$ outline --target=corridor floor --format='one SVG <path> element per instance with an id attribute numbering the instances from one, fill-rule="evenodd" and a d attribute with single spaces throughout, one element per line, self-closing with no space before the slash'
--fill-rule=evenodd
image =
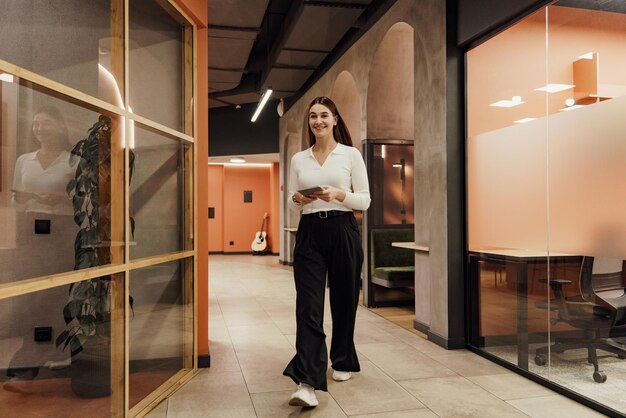
<path id="1" fill-rule="evenodd" d="M 210 308 L 209 332 L 211 364 L 149 414 L 148 418 L 173 418 L 214 417 L 218 418 L 339 417 L 395 418 L 458 417 L 589 417 L 604 416 L 466 350 L 448 351 L 360 306 L 358 311 L 355 340 L 362 370 L 346 382 L 335 382 L 329 377 L 329 393 L 316 391 L 320 404 L 317 408 L 307 409 L 289 406 L 287 400 L 296 387 L 289 378 L 282 376 L 282 371 L 295 352 L 295 292 L 291 269 L 280 265 L 275 256 L 220 255 L 209 258 Z M 326 334 L 330 335 L 331 318 L 327 302 L 325 317 Z"/>

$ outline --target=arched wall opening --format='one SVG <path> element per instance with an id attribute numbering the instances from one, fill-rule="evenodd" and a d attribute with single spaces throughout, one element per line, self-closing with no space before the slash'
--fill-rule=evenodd
<path id="1" fill-rule="evenodd" d="M 367 103 L 367 133 L 368 139 L 414 139 L 414 30 L 408 23 L 398 22 L 391 27 L 381 42 L 373 58 L 369 76 Z"/>
<path id="2" fill-rule="evenodd" d="M 336 78 L 331 94 L 331 98 L 337 106 L 339 113 L 346 124 L 350 133 L 352 140 L 354 146 L 362 152 L 361 135 L 361 104 L 355 80 L 351 73 L 347 71 L 343 71 Z"/>

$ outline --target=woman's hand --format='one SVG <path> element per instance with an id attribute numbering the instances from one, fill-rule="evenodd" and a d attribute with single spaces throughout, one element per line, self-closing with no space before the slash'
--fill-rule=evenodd
<path id="1" fill-rule="evenodd" d="M 295 197 L 295 201 L 301 205 L 305 205 L 317 200 L 317 199 L 318 198 L 313 195 L 306 196 L 301 194 L 298 192 L 296 192 Z"/>
<path id="2" fill-rule="evenodd" d="M 338 188 L 331 186 L 321 186 L 325 189 L 322 191 L 316 192 L 311 195 L 327 202 L 337 199 L 336 200 L 343 202 L 345 198 L 345 192 Z"/>

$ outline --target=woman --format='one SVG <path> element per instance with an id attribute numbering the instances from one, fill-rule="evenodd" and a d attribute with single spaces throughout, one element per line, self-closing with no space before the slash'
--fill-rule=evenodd
<path id="1" fill-rule="evenodd" d="M 68 130 L 63 117 L 57 108 L 48 106 L 38 110 L 33 117 L 32 134 L 39 146 L 36 151 L 21 155 L 16 162 L 13 181 L 13 201 L 19 212 L 35 212 L 53 215 L 73 215 L 73 210 L 66 192 L 66 187 L 69 181 L 74 177 L 75 167 L 70 164 L 70 155 L 69 151 L 71 147 L 69 140 Z"/>
<path id="2" fill-rule="evenodd" d="M 66 191 L 67 183 L 75 177 L 76 165 L 69 162 L 71 145 L 64 117 L 56 107 L 47 106 L 38 109 L 34 115 L 30 134 L 34 143 L 38 145 L 36 151 L 23 154 L 17 159 L 14 171 L 12 203 L 16 209 L 16 249 L 11 253 L 3 253 L 4 258 L 13 255 L 11 264 L 17 266 L 16 270 L 0 273 L 1 282 L 8 280 L 19 280 L 72 270 L 74 265 L 74 241 L 77 229 L 73 221 L 73 208 Z M 14 303 L 15 309 L 12 315 L 21 321 L 15 321 L 14 335 L 23 336 L 22 345 L 12 357 L 6 373 L 10 380 L 3 385 L 5 390 L 16 392 L 29 392 L 31 380 L 37 377 L 40 367 L 47 363 L 50 367 L 67 361 L 67 354 L 55 350 L 53 344 L 38 343 L 32 340 L 33 326 L 51 326 L 55 332 L 65 327 L 62 313 L 64 301 L 67 297 L 67 288 L 59 287 L 17 298 Z M 47 222 L 47 231 L 37 230 L 37 223 Z"/>
<path id="3" fill-rule="evenodd" d="M 283 373 L 300 386 L 290 399 L 289 405 L 313 407 L 319 405 L 314 390 L 327 390 L 326 370 L 328 357 L 323 326 L 323 317 L 326 276 L 328 275 L 330 302 L 333 323 L 330 356 L 335 381 L 344 381 L 351 378 L 351 372 L 359 372 L 360 368 L 353 340 L 363 254 L 358 226 L 352 211 L 368 209 L 370 202 L 369 188 L 365 164 L 359 151 L 353 147 L 349 132 L 334 103 L 328 97 L 318 97 L 311 102 L 307 110 L 309 148 L 294 155 L 291 161 L 289 187 L 291 191 L 289 199 L 291 209 L 303 211 L 297 233 L 294 254 L 294 273 L 297 296 L 296 303 L 297 332 L 296 337 L 296 354 Z M 299 190 L 320 186 L 320 190 L 304 195 Z"/>

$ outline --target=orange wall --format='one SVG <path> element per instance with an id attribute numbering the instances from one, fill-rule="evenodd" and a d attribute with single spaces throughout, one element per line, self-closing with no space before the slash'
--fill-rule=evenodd
<path id="1" fill-rule="evenodd" d="M 256 233 L 260 228 L 264 212 L 271 212 L 270 177 L 270 167 L 248 166 L 224 166 L 224 213 L 227 214 L 224 219 L 224 235 L 223 240 L 224 252 L 251 252 L 251 245 Z M 252 203 L 243 203 L 244 190 L 252 190 L 253 199 Z M 233 245 L 229 245 L 232 240 Z"/>
<path id="2" fill-rule="evenodd" d="M 208 219 L 208 252 L 220 252 L 224 251 L 223 228 L 224 217 L 223 190 L 223 178 L 224 170 L 222 165 L 208 165 L 208 207 L 215 208 L 215 219 Z"/>
<path id="3" fill-rule="evenodd" d="M 268 218 L 265 223 L 264 230 L 267 234 L 268 249 L 275 253 L 279 252 L 279 229 L 280 225 L 279 212 L 279 176 L 278 163 L 271 166 L 231 165 L 209 165 L 209 178 L 208 187 L 210 207 L 215 207 L 216 218 L 209 220 L 209 251 L 229 253 L 236 252 L 251 252 L 251 245 L 256 233 L 260 229 L 264 214 L 268 213 Z M 243 190 L 251 190 L 253 195 L 253 201 L 249 203 L 243 203 Z M 235 244 L 230 246 L 230 240 Z"/>
<path id="4" fill-rule="evenodd" d="M 601 85 L 617 87 L 623 92 L 626 87 L 626 32 L 626 14 L 551 6 L 547 25 L 549 44 L 546 58 L 546 21 L 545 10 L 539 11 L 479 46 L 468 52 L 467 83 L 468 105 L 468 137 L 503 127 L 514 125 L 513 121 L 528 117 L 540 118 L 546 115 L 546 93 L 533 90 L 546 84 L 546 80 L 551 83 L 573 84 L 573 63 L 580 55 L 590 52 L 599 53 L 599 81 Z M 570 89 L 548 95 L 547 113 L 554 114 L 564 107 L 565 99 L 572 97 L 574 90 Z M 509 108 L 492 107 L 488 104 L 501 100 L 510 100 L 513 96 L 521 96 L 524 104 Z"/>
<path id="5" fill-rule="evenodd" d="M 597 52 L 599 56 L 599 83 L 611 86 L 617 97 L 568 112 L 559 112 L 553 105 L 563 106 L 563 95 L 540 93 L 531 90 L 545 83 L 546 52 L 545 47 L 546 27 L 544 14 L 535 15 L 479 46 L 468 54 L 468 237 L 470 249 L 490 247 L 521 248 L 626 259 L 626 182 L 626 149 L 624 145 L 626 92 L 626 15 L 562 7 L 549 7 L 548 79 L 552 82 L 573 84 L 573 62 L 582 53 Z M 508 98 L 514 94 L 521 95 L 525 104 L 511 108 L 489 108 L 488 102 Z M 524 116 L 535 116 L 537 120 L 518 125 L 511 122 Z"/>
<path id="6" fill-rule="evenodd" d="M 208 163 L 208 28 L 208 0 L 176 0 L 177 4 L 193 19 L 197 26 L 196 70 L 197 74 L 197 90 L 195 98 L 197 107 L 197 133 L 196 137 L 197 167 L 197 212 L 198 226 L 197 246 L 198 250 L 197 257 L 197 275 L 198 279 L 197 288 L 198 344 L 198 356 L 209 354 L 208 340 L 208 253 L 207 224 L 207 199 L 208 185 L 206 168 Z"/>
<path id="7" fill-rule="evenodd" d="M 280 217 L 280 180 L 279 165 L 278 163 L 274 163 L 271 168 L 270 184 L 271 204 L 271 213 L 272 215 L 269 220 L 270 222 L 268 232 L 268 242 L 271 247 L 272 252 L 276 254 L 280 252 L 280 224 L 281 226 Z"/>

